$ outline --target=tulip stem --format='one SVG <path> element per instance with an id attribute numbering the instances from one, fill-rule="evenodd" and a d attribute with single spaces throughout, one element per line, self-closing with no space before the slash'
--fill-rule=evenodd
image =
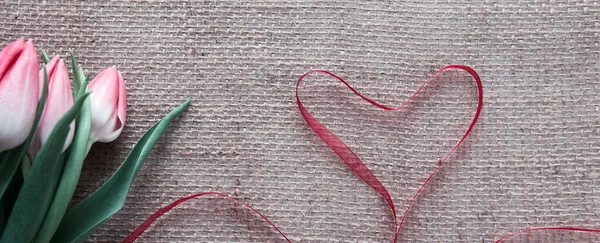
<path id="1" fill-rule="evenodd" d="M 22 174 L 24 179 L 27 178 L 27 172 L 28 174 L 30 167 L 31 169 L 31 160 L 30 160 L 28 155 L 24 155 L 22 159 L 21 164 Z"/>
<path id="2" fill-rule="evenodd" d="M 88 153 L 89 155 L 89 151 L 90 151 L 92 146 L 94 143 L 94 141 L 90 139 L 88 142 L 86 150 L 86 158 Z"/>

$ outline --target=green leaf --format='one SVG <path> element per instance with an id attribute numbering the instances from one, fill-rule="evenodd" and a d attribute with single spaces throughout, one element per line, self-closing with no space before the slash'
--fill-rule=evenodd
<path id="1" fill-rule="evenodd" d="M 1 236 L 3 232 L 5 227 L 5 220 L 4 207 L 3 200 L 0 199 L 0 234 Z"/>
<path id="2" fill-rule="evenodd" d="M 74 97 L 76 97 L 80 90 L 82 80 L 80 80 L 81 75 L 79 74 L 81 70 L 82 74 L 83 73 L 76 61 L 74 52 L 71 49 L 69 52 L 70 54 L 72 66 L 73 80 L 73 91 Z"/>
<path id="3" fill-rule="evenodd" d="M 47 71 L 44 66 L 44 80 L 42 90 L 42 94 L 38 103 L 37 110 L 33 125 L 29 135 L 24 144 L 18 147 L 8 151 L 4 154 L 3 159 L 0 163 L 0 199 L 4 198 L 4 194 L 15 173 L 19 166 L 19 164 L 23 157 L 27 148 L 28 148 L 32 141 L 39 123 L 45 104 L 47 95 L 48 83 Z"/>
<path id="4" fill-rule="evenodd" d="M 34 242 L 44 243 L 49 242 L 52 238 L 62 219 L 66 211 L 74 193 L 79 179 L 83 163 L 89 151 L 91 144 L 89 140 L 91 127 L 91 114 L 90 101 L 88 98 L 84 103 L 80 111 L 79 116 L 76 122 L 76 128 L 73 140 L 70 146 L 70 151 L 60 181 L 50 208 Z"/>
<path id="5" fill-rule="evenodd" d="M 190 103 L 192 99 L 188 99 L 187 101 L 167 115 L 144 134 L 136 144 L 126 159 L 116 172 L 97 190 L 91 195 L 66 213 L 54 237 L 51 242 L 61 243 L 74 242 L 80 242 L 84 240 L 104 222 L 115 213 L 121 209 L 125 202 L 130 187 L 134 178 L 152 149 L 173 119 L 183 111 Z"/>
<path id="6" fill-rule="evenodd" d="M 0 198 L 4 198 L 4 195 L 18 168 L 22 157 L 25 151 L 25 145 L 20 145 L 20 146 L 11 150 L 0 164 Z"/>
<path id="7" fill-rule="evenodd" d="M 7 223 L 4 234 L 0 240 L 0 243 L 27 242 L 31 242 L 39 229 L 50 206 L 63 168 L 64 162 L 62 150 L 72 122 L 78 114 L 88 95 L 83 96 L 76 100 L 73 107 L 66 112 L 57 122 L 46 142 L 37 155 L 32 165 L 17 197 L 17 200 Z"/>
<path id="8" fill-rule="evenodd" d="M 24 181 L 24 178 L 21 173 L 15 173 L 5 192 L 4 196 L 1 201 L 2 201 L 4 209 L 5 220 L 4 221 L 5 225 L 17 199 L 17 196 L 19 192 Z M 28 156 L 24 156 L 24 158 L 26 157 Z"/>
<path id="9" fill-rule="evenodd" d="M 42 59 L 43 59 L 45 64 L 47 64 L 50 60 L 50 59 L 47 54 L 44 50 L 41 50 L 42 54 Z"/>
<path id="10" fill-rule="evenodd" d="M 78 97 L 84 94 L 88 91 L 87 86 L 87 85 L 89 81 L 90 77 L 89 75 L 87 76 L 81 76 L 80 79 L 81 77 L 83 81 L 80 86 L 85 88 L 80 89 L 80 90 L 76 95 L 75 97 Z M 83 70 L 81 70 L 80 73 L 83 73 Z"/>

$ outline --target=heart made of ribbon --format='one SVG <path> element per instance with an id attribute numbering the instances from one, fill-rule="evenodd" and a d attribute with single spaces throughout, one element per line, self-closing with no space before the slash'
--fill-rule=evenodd
<path id="1" fill-rule="evenodd" d="M 398 107 L 389 107 L 381 104 L 361 94 L 340 77 L 326 70 L 316 70 L 308 72 L 301 76 L 297 82 L 296 87 L 296 101 L 301 114 L 311 128 L 350 168 L 356 174 L 366 183 L 383 197 L 391 209 L 396 230 L 394 236 L 394 242 L 396 242 L 409 211 L 421 192 L 434 175 L 438 173 L 447 160 L 456 150 L 471 132 L 478 120 L 483 106 L 483 87 L 482 82 L 478 74 L 471 67 L 460 65 L 449 65 L 437 71 L 418 88 L 418 89 L 405 103 Z M 406 209 L 400 221 L 397 220 L 397 215 L 393 200 L 385 187 L 371 171 L 353 151 L 349 147 L 308 112 L 301 101 L 299 95 L 299 87 L 304 78 L 312 73 L 323 73 L 332 76 L 341 82 L 346 86 L 355 94 L 364 100 L 376 107 L 385 110 L 400 110 L 413 100 L 430 81 L 440 73 L 451 69 L 455 69 L 464 70 L 472 76 L 477 84 L 478 96 L 478 103 L 476 111 L 470 124 L 460 139 L 452 149 L 441 159 L 436 168 L 421 185 L 417 190 Z"/>

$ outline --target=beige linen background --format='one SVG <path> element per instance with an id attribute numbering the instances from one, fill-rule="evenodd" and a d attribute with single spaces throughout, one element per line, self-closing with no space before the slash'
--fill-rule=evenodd
<path id="1" fill-rule="evenodd" d="M 79 202 L 104 182 L 116 170 L 142 132 L 190 95 L 194 99 L 191 107 L 171 126 L 137 176 L 124 208 L 90 236 L 90 242 L 118 242 L 153 212 L 177 198 L 202 191 L 220 191 L 245 200 L 265 214 L 295 242 L 390 242 L 393 236 L 391 212 L 381 197 L 361 181 L 310 129 L 299 114 L 294 96 L 294 85 L 301 74 L 312 69 L 327 69 L 341 76 L 366 95 L 391 106 L 403 103 L 421 83 L 437 70 L 452 63 L 469 65 L 479 72 L 484 83 L 485 103 L 479 124 L 443 171 L 430 183 L 408 217 L 401 238 L 403 242 L 492 242 L 505 234 L 530 227 L 569 225 L 600 228 L 600 62 L 600 2 L 591 0 L 509 1 L 362 1 L 133 1 L 1 1 L 0 6 L 0 42 L 3 46 L 21 36 L 34 39 L 37 47 L 66 58 L 67 51 L 74 48 L 82 65 L 92 74 L 115 64 L 127 81 L 128 117 L 122 136 L 112 144 L 95 144 L 86 163 L 75 198 Z M 465 130 L 476 108 L 476 85 L 465 72 L 449 71 L 434 79 L 421 96 L 404 111 L 382 112 L 353 95 L 337 81 L 320 74 L 310 76 L 300 91 L 308 109 L 356 152 L 388 188 L 401 214 L 414 192 Z M 222 199 L 196 199 L 169 213 L 154 224 L 139 242 L 281 242 L 282 237 L 248 210 Z M 600 233 L 535 233 L 515 240 L 527 242 L 600 242 Z"/>

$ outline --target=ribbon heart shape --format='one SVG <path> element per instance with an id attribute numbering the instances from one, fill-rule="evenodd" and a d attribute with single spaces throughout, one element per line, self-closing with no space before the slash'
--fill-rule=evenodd
<path id="1" fill-rule="evenodd" d="M 441 69 L 436 72 L 420 86 L 417 90 L 405 103 L 398 107 L 389 107 L 381 104 L 361 94 L 340 77 L 326 70 L 316 70 L 310 71 L 301 76 L 297 82 L 296 87 L 296 101 L 301 114 L 309 126 L 349 167 L 357 175 L 372 188 L 381 195 L 390 207 L 394 221 L 395 227 L 394 242 L 397 241 L 404 222 L 413 204 L 427 184 L 440 170 L 447 160 L 456 150 L 471 132 L 478 120 L 483 106 L 483 84 L 478 74 L 472 68 L 462 65 L 450 65 Z M 416 192 L 405 211 L 399 222 L 393 200 L 385 187 L 371 171 L 353 151 L 349 147 L 308 112 L 301 101 L 299 95 L 299 87 L 304 78 L 313 73 L 322 73 L 334 77 L 345 85 L 356 95 L 378 108 L 391 111 L 396 110 L 401 110 L 415 98 L 430 81 L 440 73 L 452 69 L 457 69 L 465 71 L 471 75 L 477 84 L 478 96 L 478 103 L 476 111 L 470 124 L 460 139 L 455 145 L 438 164 L 436 168 L 421 185 Z"/>

